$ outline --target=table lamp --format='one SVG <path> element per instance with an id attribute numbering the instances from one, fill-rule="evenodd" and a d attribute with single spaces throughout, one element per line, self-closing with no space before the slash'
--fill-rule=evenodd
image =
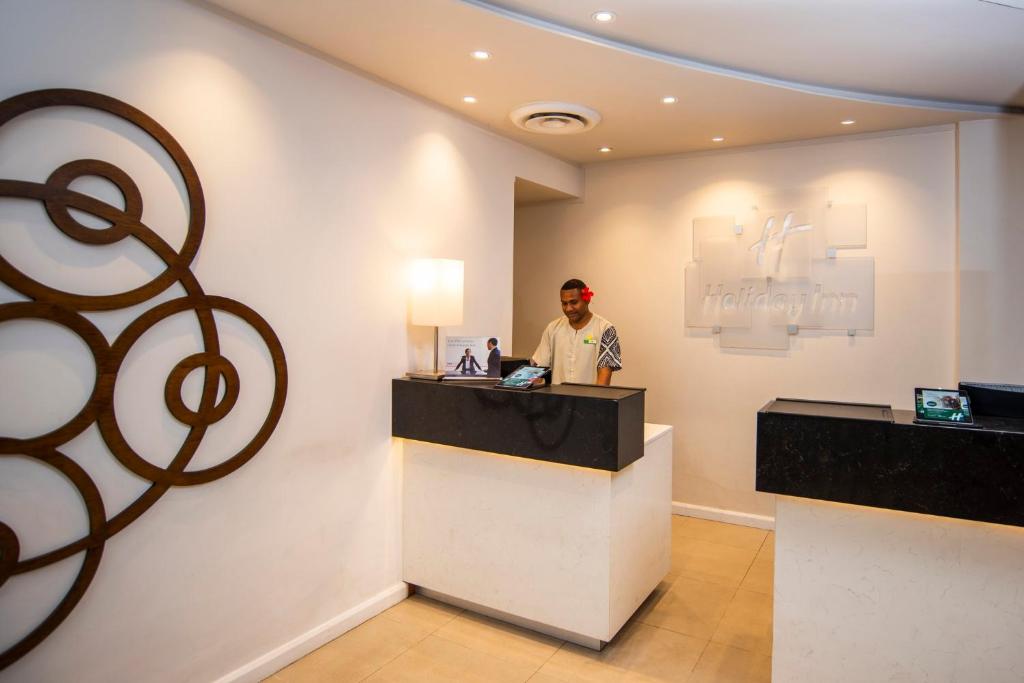
<path id="1" fill-rule="evenodd" d="M 442 259 L 418 259 L 413 262 L 410 274 L 410 316 L 412 325 L 434 326 L 433 371 L 425 370 L 406 373 L 410 377 L 419 379 L 440 380 L 444 375 L 443 369 L 439 371 L 438 354 L 438 327 L 443 326 L 462 325 L 463 315 L 464 263 L 460 260 Z"/>

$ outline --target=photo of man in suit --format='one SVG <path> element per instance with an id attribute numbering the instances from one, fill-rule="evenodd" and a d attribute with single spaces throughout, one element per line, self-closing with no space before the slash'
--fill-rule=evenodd
<path id="1" fill-rule="evenodd" d="M 464 356 L 460 360 L 455 369 L 456 373 L 461 370 L 461 375 L 475 375 L 477 370 L 482 370 L 482 368 L 476 359 L 472 354 L 470 349 L 466 347 Z"/>
<path id="2" fill-rule="evenodd" d="M 487 348 L 489 351 L 487 362 L 487 369 L 486 373 L 488 377 L 501 377 L 501 353 L 498 347 L 498 342 L 497 338 L 491 337 L 487 342 Z"/>

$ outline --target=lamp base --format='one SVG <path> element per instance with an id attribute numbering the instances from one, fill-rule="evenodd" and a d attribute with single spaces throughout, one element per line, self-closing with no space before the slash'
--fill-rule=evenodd
<path id="1" fill-rule="evenodd" d="M 406 376 L 412 379 L 436 381 L 441 381 L 445 375 L 443 372 L 439 372 L 427 370 L 421 370 L 423 371 L 407 372 Z"/>
<path id="2" fill-rule="evenodd" d="M 439 329 L 435 325 L 433 339 L 433 370 L 419 370 L 412 372 L 407 372 L 406 376 L 413 379 L 436 381 L 441 381 L 444 376 L 444 371 L 440 369 L 438 358 L 439 336 Z"/>

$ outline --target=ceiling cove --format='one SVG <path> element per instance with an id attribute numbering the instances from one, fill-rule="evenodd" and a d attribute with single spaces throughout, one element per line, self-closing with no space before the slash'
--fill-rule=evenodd
<path id="1" fill-rule="evenodd" d="M 711 63 L 634 44 L 581 30 L 484 0 L 457 0 L 461 3 L 525 25 L 588 44 L 682 68 L 810 94 L 866 103 L 965 113 L 994 115 L 1005 114 L 1024 114 L 1024 106 L 1008 105 L 902 96 L 832 87 L 820 84 L 797 81 Z"/>

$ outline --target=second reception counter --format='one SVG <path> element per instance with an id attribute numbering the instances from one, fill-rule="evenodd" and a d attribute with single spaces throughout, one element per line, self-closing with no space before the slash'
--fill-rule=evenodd
<path id="1" fill-rule="evenodd" d="M 488 385 L 436 383 L 400 379 L 393 382 L 393 435 L 403 439 L 403 578 L 422 594 L 596 649 L 609 642 L 669 570 L 671 538 L 671 427 L 644 423 L 644 390 L 584 385 L 560 385 L 526 392 L 498 389 Z"/>
<path id="2" fill-rule="evenodd" d="M 859 683 L 868 681 L 1021 683 L 1024 673 L 1024 419 L 980 415 L 981 401 L 973 398 L 978 430 L 914 424 L 914 411 L 892 410 L 888 406 L 778 399 L 765 406 L 757 415 L 757 490 L 777 495 L 774 588 L 773 680 L 791 682 Z"/>

